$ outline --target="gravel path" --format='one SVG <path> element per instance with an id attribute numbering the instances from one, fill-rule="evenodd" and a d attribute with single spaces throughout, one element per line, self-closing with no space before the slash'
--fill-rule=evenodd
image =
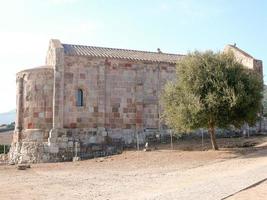
<path id="1" fill-rule="evenodd" d="M 238 193 L 226 199 L 229 200 L 266 200 L 267 194 L 267 181 L 263 181 L 265 182 L 261 182 L 260 184 L 245 190 Z"/>
<path id="2" fill-rule="evenodd" d="M 105 159 L 101 158 L 97 159 L 73 163 L 40 164 L 31 166 L 33 167 L 25 171 L 18 171 L 12 166 L 0 166 L 0 199 L 18 199 L 22 200 L 37 199 L 47 199 L 51 200 L 58 199 L 104 200 L 136 199 L 140 200 L 145 199 L 150 200 L 167 199 L 187 199 L 185 200 L 196 199 L 211 200 L 221 199 L 237 192 L 261 180 L 267 178 L 267 150 L 263 149 L 246 155 L 242 157 L 236 157 L 237 155 L 232 153 L 220 151 L 216 152 L 211 151 L 201 152 L 194 151 L 190 152 L 169 151 L 141 152 L 126 152 L 121 155 L 113 156 Z"/>
<path id="3" fill-rule="evenodd" d="M 183 173 L 175 172 L 170 175 L 172 179 L 167 181 L 170 183 L 169 186 L 164 189 L 164 193 L 160 194 L 156 194 L 147 199 L 188 199 L 186 200 L 195 199 L 204 199 L 206 200 L 211 199 L 213 200 L 218 199 L 222 199 L 243 189 L 263 179 L 267 178 L 267 152 L 265 149 L 264 151 L 258 152 L 252 154 L 248 157 L 239 158 L 204 166 L 189 170 Z"/>

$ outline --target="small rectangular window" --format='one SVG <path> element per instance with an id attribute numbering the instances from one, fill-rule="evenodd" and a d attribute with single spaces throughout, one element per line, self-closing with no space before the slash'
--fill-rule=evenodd
<path id="1" fill-rule="evenodd" d="M 79 107 L 83 106 L 83 93 L 82 89 L 78 89 L 76 95 L 76 106 L 80 106 Z"/>

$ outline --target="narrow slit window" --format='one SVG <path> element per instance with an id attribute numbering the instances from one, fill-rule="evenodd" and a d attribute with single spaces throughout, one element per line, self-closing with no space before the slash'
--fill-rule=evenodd
<path id="1" fill-rule="evenodd" d="M 82 89 L 78 89 L 77 91 L 76 98 L 76 105 L 80 107 L 83 106 L 83 90 Z"/>

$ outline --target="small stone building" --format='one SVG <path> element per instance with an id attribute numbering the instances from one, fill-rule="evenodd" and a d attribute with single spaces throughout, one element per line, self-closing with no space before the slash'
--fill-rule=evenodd
<path id="1" fill-rule="evenodd" d="M 19 162 L 25 160 L 32 162 L 48 162 L 70 160 L 77 153 L 87 155 L 97 151 L 112 151 L 112 147 L 103 149 L 103 144 L 108 144 L 107 140 L 112 141 L 120 140 L 125 144 L 135 144 L 137 139 L 142 143 L 147 135 L 163 135 L 168 133 L 167 127 L 159 121 L 159 117 L 162 109 L 159 103 L 160 94 L 166 82 L 175 79 L 175 65 L 184 55 L 163 53 L 159 50 L 154 52 L 77 45 L 63 44 L 58 40 L 50 40 L 45 66 L 25 70 L 17 73 L 17 108 L 16 125 L 9 157 L 12 162 Z M 227 45 L 225 51 L 232 50 L 237 58 L 246 66 L 262 73 L 262 62 L 255 59 L 235 46 Z"/>

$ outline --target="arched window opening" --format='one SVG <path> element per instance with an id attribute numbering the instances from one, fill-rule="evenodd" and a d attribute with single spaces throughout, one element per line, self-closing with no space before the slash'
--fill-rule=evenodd
<path id="1" fill-rule="evenodd" d="M 80 107 L 83 106 L 83 90 L 82 89 L 78 89 L 77 91 L 76 98 L 76 105 Z"/>

